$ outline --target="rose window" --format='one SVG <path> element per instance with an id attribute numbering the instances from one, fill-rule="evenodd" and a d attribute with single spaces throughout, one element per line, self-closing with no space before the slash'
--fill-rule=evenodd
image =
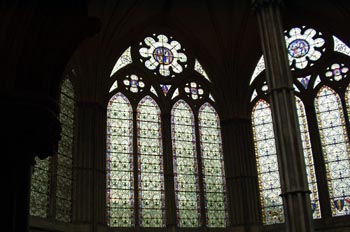
<path id="1" fill-rule="evenodd" d="M 189 82 L 191 83 L 187 83 L 184 89 L 187 94 L 187 96 L 192 98 L 194 100 L 201 99 L 204 93 L 204 91 L 200 85 L 195 82 Z"/>
<path id="2" fill-rule="evenodd" d="M 145 87 L 145 83 L 142 81 L 142 77 L 138 77 L 137 75 L 133 74 L 131 76 L 127 75 L 125 80 L 123 82 L 125 86 L 125 88 L 133 93 L 135 93 L 142 92 L 144 87 Z"/>
<path id="3" fill-rule="evenodd" d="M 285 37 L 288 53 L 290 65 L 293 65 L 294 61 L 294 67 L 298 69 L 305 69 L 308 65 L 310 66 L 321 57 L 325 49 L 321 47 L 325 44 L 325 39 L 321 38 L 321 34 L 315 30 L 310 28 L 305 30 L 300 28 L 292 28 L 286 35 Z"/>
<path id="4" fill-rule="evenodd" d="M 146 37 L 141 45 L 146 45 L 146 47 L 141 47 L 139 50 L 140 55 L 145 59 L 144 64 L 148 69 L 153 70 L 158 70 L 159 74 L 163 76 L 169 76 L 173 73 L 181 73 L 186 66 L 187 56 L 183 53 L 184 49 L 178 41 L 172 40 L 172 37 L 168 38 L 167 36 L 163 35 L 159 35 L 155 38 L 151 37 Z M 140 60 L 143 62 L 143 59 Z"/>
<path id="5" fill-rule="evenodd" d="M 332 81 L 334 80 L 337 81 L 343 80 L 342 79 L 347 77 L 347 75 L 349 68 L 342 64 L 334 63 L 336 64 L 334 64 L 327 68 L 325 75 L 327 77 Z"/>

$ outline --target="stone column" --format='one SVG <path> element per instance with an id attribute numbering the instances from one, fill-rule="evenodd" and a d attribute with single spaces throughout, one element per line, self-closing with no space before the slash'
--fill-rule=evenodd
<path id="1" fill-rule="evenodd" d="M 259 202 L 259 196 L 258 181 L 254 151 L 253 146 L 251 120 L 235 118 L 236 119 L 227 119 L 221 121 L 221 126 L 225 167 L 226 181 L 228 201 L 228 211 L 231 231 L 239 232 L 248 231 L 259 231 L 261 224 L 259 214 L 260 209 Z"/>
<path id="2" fill-rule="evenodd" d="M 164 178 L 165 192 L 166 220 L 167 232 L 175 232 L 176 228 L 176 215 L 175 192 L 174 180 L 173 163 L 172 141 L 171 128 L 171 113 L 164 113 L 161 115 L 162 123 L 163 152 L 164 162 Z"/>
<path id="3" fill-rule="evenodd" d="M 282 2 L 279 0 L 255 0 L 254 3 L 256 10 L 260 36 L 265 60 L 266 72 L 266 79 L 269 90 L 269 102 L 271 106 L 276 141 L 277 151 L 281 181 L 282 194 L 285 212 L 287 231 L 294 232 L 309 232 L 314 231 L 311 210 L 311 206 L 304 159 L 298 121 L 296 110 L 295 98 L 293 88 L 293 81 L 288 60 L 279 7 Z"/>
<path id="4" fill-rule="evenodd" d="M 75 151 L 73 163 L 73 176 L 74 180 L 73 185 L 73 213 L 72 222 L 75 224 L 74 231 L 106 231 L 106 141 L 106 110 L 97 103 L 86 103 L 78 102 L 76 108 L 77 114 L 76 121 L 76 125 Z"/>
<path id="5" fill-rule="evenodd" d="M 5 170 L 6 176 L 4 184 L 5 188 L 9 190 L 4 194 L 9 194 L 6 198 L 5 203 L 4 212 L 6 212 L 5 221 L 6 225 L 4 230 L 14 232 L 24 232 L 29 231 L 29 205 L 30 197 L 31 175 L 34 162 L 34 157 L 39 154 L 42 159 L 56 154 L 58 145 L 60 129 L 60 124 L 57 117 L 57 106 L 51 100 L 43 98 L 39 104 L 38 99 L 15 97 L 12 99 L 1 99 L 0 102 L 5 113 L 0 116 L 1 126 L 0 138 L 2 142 L 3 155 L 3 170 Z"/>

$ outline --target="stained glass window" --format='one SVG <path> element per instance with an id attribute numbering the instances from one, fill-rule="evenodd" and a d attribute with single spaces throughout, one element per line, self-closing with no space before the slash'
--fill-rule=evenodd
<path id="1" fill-rule="evenodd" d="M 349 68 L 344 65 L 344 64 L 335 63 L 326 69 L 327 70 L 325 76 L 329 78 L 331 81 L 336 80 L 334 81 L 339 81 L 348 76 L 348 74 Z"/>
<path id="2" fill-rule="evenodd" d="M 128 47 L 118 59 L 110 75 L 111 76 L 112 76 L 118 71 L 122 68 L 132 63 L 131 51 L 131 47 Z"/>
<path id="3" fill-rule="evenodd" d="M 183 70 L 183 66 L 187 60 L 187 56 L 184 54 L 184 50 L 179 42 L 175 40 L 171 37 L 164 35 L 155 35 L 154 33 L 153 37 L 146 37 L 144 40 L 144 45 L 142 42 L 141 44 L 146 47 L 141 47 L 139 50 L 140 55 L 146 59 L 144 63 L 147 68 L 151 70 L 159 69 L 159 73 L 163 76 L 170 76 L 171 72 L 176 73 L 181 73 Z"/>
<path id="4" fill-rule="evenodd" d="M 48 216 L 49 205 L 50 183 L 50 177 L 51 179 L 50 171 L 50 167 L 51 159 L 47 158 L 42 160 L 36 157 L 36 162 L 32 176 L 31 184 L 30 205 L 30 216 L 37 216 L 45 218 Z"/>
<path id="5" fill-rule="evenodd" d="M 280 181 L 275 141 L 270 106 L 265 100 L 259 100 L 255 105 L 252 111 L 252 115 L 253 133 L 255 146 L 257 167 L 258 171 L 258 178 L 260 193 L 260 199 L 262 211 L 263 224 L 272 224 L 284 222 L 284 212 L 282 198 L 280 197 L 281 191 Z"/>
<path id="6" fill-rule="evenodd" d="M 210 81 L 210 80 L 207 74 L 203 68 L 202 66 L 196 58 L 195 61 L 194 70 L 201 74 L 203 77 L 209 81 Z"/>
<path id="7" fill-rule="evenodd" d="M 127 98 L 119 92 L 109 100 L 107 111 L 107 222 L 110 227 L 129 227 L 135 225 L 134 210 L 134 185 L 133 162 L 133 136 L 133 123 L 132 119 L 133 117 L 132 108 Z"/>
<path id="8" fill-rule="evenodd" d="M 198 118 L 199 120 L 200 140 L 202 159 L 202 164 L 204 188 L 205 195 L 207 223 L 209 227 L 226 227 L 227 218 L 225 194 L 225 180 L 222 147 L 220 124 L 218 116 L 214 108 L 210 104 L 206 103 L 199 109 L 199 114 Z"/>
<path id="9" fill-rule="evenodd" d="M 148 96 L 144 97 L 138 105 L 137 112 L 138 138 L 138 168 L 139 206 L 139 214 L 140 226 L 145 227 L 165 227 L 165 210 L 164 187 L 163 155 L 162 148 L 161 119 L 159 107 L 153 99 Z"/>
<path id="10" fill-rule="evenodd" d="M 72 163 L 74 127 L 74 92 L 72 84 L 69 79 L 66 79 L 61 86 L 60 103 L 60 113 L 59 117 L 62 128 L 61 139 L 58 145 L 58 155 L 41 160 L 36 157 L 36 163 L 32 177 L 30 204 L 30 215 L 46 218 L 54 218 L 59 221 L 66 222 L 70 222 L 71 218 L 72 198 Z M 56 197 L 53 199 L 49 198 L 52 196 Z"/>
<path id="11" fill-rule="evenodd" d="M 135 48 L 129 47 L 118 60 L 111 75 L 123 68 L 123 75 L 113 75 L 114 83 L 110 83 L 109 93 L 119 92 L 111 98 L 108 104 L 107 117 L 107 220 L 109 227 L 129 227 L 162 230 L 172 222 L 173 218 L 168 223 L 166 219 L 175 214 L 177 227 L 186 228 L 210 227 L 222 228 L 227 226 L 226 192 L 219 118 L 214 108 L 215 100 L 211 94 L 212 86 L 206 72 L 197 59 L 180 44 L 173 36 L 153 33 L 138 43 Z M 166 188 L 174 192 L 165 192 L 164 174 L 169 178 L 173 175 L 174 180 L 170 179 Z M 163 153 L 163 146 L 168 149 L 172 148 L 172 152 Z M 162 137 L 167 137 L 171 134 L 172 138 L 162 142 Z M 198 109 L 200 102 L 208 102 Z M 185 79 L 184 73 L 192 79 Z M 165 201 L 169 207 L 165 210 Z M 138 61 L 129 66 L 130 62 Z M 165 111 L 161 116 L 161 109 Z M 166 121 L 160 120 L 169 117 Z M 188 103 L 181 99 L 187 99 Z M 173 170 L 164 170 L 168 168 Z"/>
<path id="12" fill-rule="evenodd" d="M 69 222 L 71 217 L 72 193 L 72 161 L 73 147 L 74 125 L 74 93 L 72 84 L 67 78 L 63 83 L 61 93 L 60 105 L 61 109 L 60 116 L 60 120 L 62 128 L 61 139 L 59 143 L 58 150 L 57 162 L 56 195 L 56 219 L 60 221 Z"/>
<path id="13" fill-rule="evenodd" d="M 314 162 L 311 145 L 308 126 L 304 105 L 300 99 L 300 98 L 296 97 L 297 112 L 299 124 L 301 135 L 302 144 L 304 156 L 306 168 L 307 177 L 309 186 L 309 190 L 311 191 L 310 199 L 311 197 L 311 205 L 313 217 L 314 219 L 321 218 L 321 214 L 318 194 L 317 181 L 315 171 Z"/>
<path id="14" fill-rule="evenodd" d="M 328 184 L 328 188 L 330 197 L 332 211 L 332 215 L 335 216 L 350 215 L 350 153 L 342 106 L 340 99 L 337 93 L 327 86 L 323 86 L 319 91 L 315 99 L 315 106 L 317 114 L 318 125 L 320 130 L 322 146 L 326 168 Z"/>
<path id="15" fill-rule="evenodd" d="M 299 69 L 303 69 L 307 66 L 309 62 L 313 62 L 318 60 L 321 56 L 324 51 L 320 49 L 325 43 L 325 39 L 321 38 L 321 34 L 314 29 L 310 28 L 306 29 L 305 27 L 300 28 L 296 27 L 289 30 L 285 37 L 287 49 L 288 51 L 289 61 L 292 66 L 294 61 L 294 66 Z"/>
<path id="16" fill-rule="evenodd" d="M 190 97 L 194 100 L 201 99 L 203 97 L 204 91 L 201 85 L 195 82 L 188 82 L 190 83 L 186 83 L 184 90 L 188 97 Z"/>
<path id="17" fill-rule="evenodd" d="M 196 147 L 194 116 L 190 106 L 182 100 L 179 100 L 173 107 L 171 112 L 172 132 L 173 155 L 175 183 L 175 187 L 177 222 L 178 226 L 183 227 L 197 227 L 201 225 L 198 177 L 198 169 Z"/>

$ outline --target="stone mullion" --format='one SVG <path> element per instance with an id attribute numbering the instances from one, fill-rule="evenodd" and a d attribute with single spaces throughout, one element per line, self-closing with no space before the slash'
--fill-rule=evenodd
<path id="1" fill-rule="evenodd" d="M 332 218 L 331 209 L 329 198 L 328 184 L 327 177 L 327 172 L 325 167 L 325 163 L 323 153 L 321 140 L 320 133 L 317 120 L 316 113 L 314 105 L 309 106 L 305 104 L 305 108 L 308 125 L 317 125 L 315 126 L 311 126 L 307 129 L 309 129 L 310 139 L 312 147 L 312 151 L 314 158 L 314 163 L 316 176 L 317 180 L 317 185 L 320 204 L 321 214 L 321 218 Z"/>
<path id="2" fill-rule="evenodd" d="M 139 194 L 139 189 L 138 182 L 139 184 L 138 167 L 138 153 L 139 155 L 138 146 L 138 138 L 137 115 L 137 111 L 133 109 L 133 163 L 134 171 L 133 169 L 134 181 L 134 205 L 135 225 L 135 229 L 136 227 L 138 231 L 140 227 L 140 219 L 139 221 L 140 214 L 139 201 L 140 203 Z"/>
<path id="3" fill-rule="evenodd" d="M 79 102 L 76 109 L 77 113 L 76 122 L 75 153 L 73 157 L 73 185 L 72 208 L 72 220 L 77 228 L 96 231 L 98 226 L 106 227 L 106 211 L 105 207 L 106 203 L 106 164 L 105 145 L 103 137 L 106 133 L 106 123 L 105 110 L 96 103 L 83 103 Z"/>
<path id="4" fill-rule="evenodd" d="M 291 71 L 290 70 L 282 27 L 279 5 L 281 1 L 273 0 L 258 0 L 255 1 L 260 34 L 267 73 L 266 77 L 269 90 L 269 98 L 271 106 L 274 128 L 281 181 L 282 195 L 284 205 L 287 231 L 294 232 L 309 232 L 314 230 L 310 202 L 310 198 L 306 174 L 305 161 L 303 155 L 302 145 L 300 131 L 298 124 L 295 99 L 293 88 Z"/>
<path id="5" fill-rule="evenodd" d="M 260 225 L 261 225 L 259 197 L 258 178 L 256 168 L 256 162 L 253 148 L 252 131 L 250 120 L 246 119 L 232 119 L 228 120 L 222 120 L 221 123 L 222 137 L 225 167 L 227 204 L 229 221 L 231 230 L 233 231 L 249 227 L 253 231 L 257 230 Z"/>
<path id="6" fill-rule="evenodd" d="M 205 201 L 206 199 L 206 193 L 204 187 L 204 176 L 203 163 L 201 147 L 200 142 L 201 142 L 200 137 L 199 127 L 198 112 L 196 112 L 194 121 L 195 121 L 195 127 L 196 147 L 197 158 L 198 170 L 198 181 L 200 193 L 200 203 L 201 221 L 203 230 L 205 231 L 204 228 L 208 226 L 206 207 Z"/>
<path id="7" fill-rule="evenodd" d="M 166 221 L 167 231 L 175 231 L 176 225 L 176 212 L 175 193 L 173 161 L 172 137 L 171 132 L 171 117 L 170 113 L 164 113 L 161 115 L 162 119 L 162 137 L 163 151 L 164 173 L 164 185 L 165 191 Z"/>

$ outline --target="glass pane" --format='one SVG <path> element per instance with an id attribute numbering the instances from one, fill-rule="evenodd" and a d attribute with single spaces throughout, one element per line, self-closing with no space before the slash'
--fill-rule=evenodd
<path id="1" fill-rule="evenodd" d="M 196 227 L 201 226 L 200 213 L 200 208 L 198 178 L 198 172 L 196 148 L 194 117 L 191 109 L 184 101 L 180 100 L 174 106 L 171 113 L 172 131 L 173 157 L 174 161 L 175 191 L 176 201 L 177 221 L 178 227 Z"/>
<path id="2" fill-rule="evenodd" d="M 278 166 L 274 133 L 273 128 L 271 111 L 268 103 L 263 100 L 259 100 L 254 107 L 252 113 L 253 132 L 255 147 L 256 158 L 258 173 L 258 177 L 260 193 L 260 200 L 262 211 L 263 224 L 267 224 L 284 223 L 284 213 L 282 199 L 280 196 L 281 192 L 280 181 Z"/>
<path id="3" fill-rule="evenodd" d="M 140 101 L 137 111 L 138 139 L 138 163 L 139 211 L 140 226 L 145 227 L 165 227 L 165 210 L 164 187 L 163 157 L 162 148 L 161 120 L 160 109 L 154 100 L 148 96 L 147 96 Z"/>
<path id="4" fill-rule="evenodd" d="M 330 88 L 324 85 L 320 90 L 315 99 L 315 105 L 323 152 L 326 168 L 328 184 L 328 188 L 330 197 L 332 211 L 332 215 L 335 216 L 350 215 L 350 153 L 342 106 L 339 96 Z"/>
<path id="5" fill-rule="evenodd" d="M 133 117 L 132 108 L 127 98 L 119 92 L 110 99 L 107 108 L 107 224 L 112 227 L 130 227 L 135 225 L 134 214 L 134 189 L 133 166 Z"/>
<path id="6" fill-rule="evenodd" d="M 296 102 L 298 118 L 299 123 L 300 127 L 301 137 L 306 169 L 307 177 L 309 186 L 309 190 L 311 191 L 310 199 L 311 197 L 311 204 L 313 216 L 314 219 L 321 218 L 321 214 L 318 193 L 317 182 L 316 177 L 313 157 L 308 127 L 306 115 L 304 105 L 300 99 L 296 97 Z"/>
<path id="7" fill-rule="evenodd" d="M 221 137 L 220 120 L 214 108 L 210 104 L 206 103 L 199 109 L 199 119 L 200 141 L 202 156 L 202 164 L 206 209 L 206 214 L 208 225 L 208 227 L 224 227 L 227 225 L 226 196 L 225 181 L 224 166 Z"/>
<path id="8" fill-rule="evenodd" d="M 57 169 L 56 204 L 56 219 L 60 221 L 66 222 L 70 222 L 71 218 L 71 208 L 72 202 L 71 198 L 72 192 L 72 158 L 73 146 L 74 124 L 74 92 L 72 84 L 67 78 L 63 83 L 61 90 L 60 105 L 60 118 L 62 129 L 61 140 L 58 147 L 57 165 Z"/>
<path id="9" fill-rule="evenodd" d="M 32 176 L 31 182 L 30 205 L 30 216 L 37 216 L 45 218 L 48 216 L 49 197 L 50 187 L 50 168 L 51 158 L 47 158 L 42 160 L 40 160 L 37 156 L 35 160 L 36 164 Z"/>

